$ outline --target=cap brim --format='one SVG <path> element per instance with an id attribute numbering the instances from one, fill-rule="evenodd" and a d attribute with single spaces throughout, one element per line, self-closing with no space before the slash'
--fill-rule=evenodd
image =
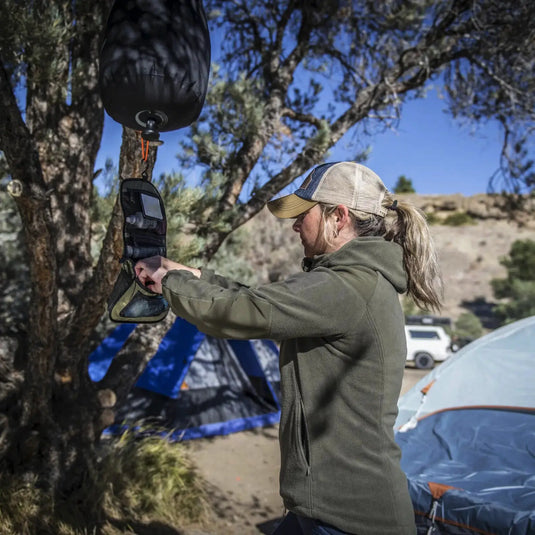
<path id="1" fill-rule="evenodd" d="M 308 210 L 317 204 L 319 204 L 315 201 L 311 201 L 301 198 L 294 194 L 288 195 L 268 202 L 267 205 L 272 214 L 280 218 L 295 218 Z"/>

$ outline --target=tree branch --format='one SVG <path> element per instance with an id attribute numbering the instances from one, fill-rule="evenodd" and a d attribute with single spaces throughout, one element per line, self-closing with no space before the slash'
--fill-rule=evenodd
<path id="1" fill-rule="evenodd" d="M 234 207 L 245 182 L 256 164 L 269 140 L 275 131 L 280 120 L 285 101 L 285 97 L 289 87 L 292 82 L 295 70 L 305 56 L 313 26 L 311 17 L 306 15 L 309 11 L 303 10 L 303 14 L 296 45 L 282 64 L 275 69 L 269 68 L 264 70 L 265 84 L 271 90 L 264 109 L 264 118 L 261 126 L 257 129 L 258 134 L 245 141 L 240 150 L 229 159 L 226 171 L 227 176 L 233 177 L 226 187 L 219 203 L 218 212 L 225 213 Z M 282 23 L 288 25 L 291 14 L 286 11 L 278 26 Z M 272 63 L 277 48 L 269 54 Z M 284 33 L 284 28 L 279 28 L 279 32 Z M 278 43 L 279 48 L 282 43 Z"/>
<path id="2" fill-rule="evenodd" d="M 117 408 L 125 401 L 129 392 L 143 372 L 147 364 L 157 351 L 161 341 L 176 319 L 175 315 L 170 312 L 165 319 L 155 324 L 138 325 L 119 352 L 114 358 L 106 374 L 102 380 L 94 385 L 97 390 L 110 389 L 117 395 Z"/>
<path id="3" fill-rule="evenodd" d="M 288 107 L 281 110 L 281 116 L 290 118 L 291 119 L 317 127 L 318 129 L 323 126 L 324 120 L 321 119 L 311 114 L 307 114 L 296 111 Z"/>

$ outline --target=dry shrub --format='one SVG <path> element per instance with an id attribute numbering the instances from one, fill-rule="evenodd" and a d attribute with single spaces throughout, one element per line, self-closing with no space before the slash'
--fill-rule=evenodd
<path id="1" fill-rule="evenodd" d="M 35 482 L 6 477 L 0 478 L 0 535 L 115 535 L 123 533 L 180 533 L 176 527 L 203 523 L 208 517 L 208 507 L 203 487 L 203 482 L 187 456 L 183 445 L 169 442 L 165 437 L 151 436 L 140 438 L 131 433 L 126 433 L 119 439 L 105 440 L 102 446 L 101 461 L 93 482 L 62 500 L 35 487 Z"/>

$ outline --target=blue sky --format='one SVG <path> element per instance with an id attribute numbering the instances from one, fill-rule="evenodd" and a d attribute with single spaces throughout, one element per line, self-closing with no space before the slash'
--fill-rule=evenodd
<path id="1" fill-rule="evenodd" d="M 388 187 L 393 187 L 401 173 L 410 178 L 417 193 L 424 194 L 449 194 L 460 193 L 467 196 L 487 191 L 490 178 L 499 166 L 499 158 L 502 140 L 496 124 L 490 124 L 471 133 L 468 125 L 462 126 L 444 111 L 445 103 L 437 97 L 435 92 L 430 92 L 426 99 L 408 102 L 402 111 L 400 123 L 396 132 L 387 132 L 371 140 L 372 152 L 367 163 L 383 180 Z"/>
<path id="2" fill-rule="evenodd" d="M 389 188 L 393 188 L 400 174 L 410 178 L 417 193 L 422 194 L 449 194 L 460 193 L 466 196 L 486 192 L 489 180 L 498 167 L 501 142 L 498 128 L 491 123 L 472 134 L 468 126 L 461 126 L 443 111 L 445 106 L 434 91 L 430 91 L 427 98 L 405 103 L 396 132 L 386 132 L 369 139 L 373 150 L 366 164 L 378 174 Z M 160 138 L 165 142 L 159 149 L 154 175 L 180 170 L 175 156 L 179 152 L 178 138 L 184 135 L 185 129 L 180 131 L 163 133 Z M 101 167 L 108 156 L 114 161 L 118 162 L 122 131 L 122 127 L 106 115 L 103 138 L 96 166 Z M 356 151 L 343 139 L 332 152 L 331 161 L 351 158 Z"/>

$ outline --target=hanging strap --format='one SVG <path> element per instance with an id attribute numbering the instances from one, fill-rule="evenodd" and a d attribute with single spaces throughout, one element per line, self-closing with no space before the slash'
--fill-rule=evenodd
<path id="1" fill-rule="evenodd" d="M 148 158 L 149 150 L 149 140 L 146 141 L 146 145 L 145 146 L 145 141 L 142 136 L 141 139 L 141 144 L 142 160 L 146 162 Z"/>

